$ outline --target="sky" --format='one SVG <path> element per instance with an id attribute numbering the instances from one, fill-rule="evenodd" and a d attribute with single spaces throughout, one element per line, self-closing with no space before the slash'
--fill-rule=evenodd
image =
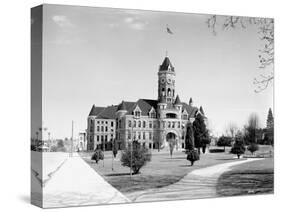
<path id="1" fill-rule="evenodd" d="M 188 102 L 191 96 L 196 107 L 202 106 L 209 121 L 209 128 L 215 136 L 223 133 L 230 122 L 242 128 L 246 123 L 250 113 L 257 113 L 260 120 L 261 128 L 265 126 L 268 109 L 273 106 L 273 86 L 269 86 L 264 92 L 254 93 L 253 79 L 260 74 L 258 56 L 258 52 L 262 45 L 255 26 L 249 25 L 244 29 L 222 30 L 219 26 L 217 36 L 207 27 L 206 21 L 209 15 L 133 10 L 111 9 L 88 7 L 45 5 L 43 14 L 43 125 L 48 128 L 52 138 L 63 138 L 71 136 L 71 121 L 74 120 L 74 135 L 84 131 L 87 127 L 87 117 L 93 104 L 97 106 L 106 106 L 119 103 L 123 100 L 130 101 L 135 101 L 140 98 L 157 99 L 157 76 L 158 68 L 164 59 L 167 51 L 176 73 L 176 92 L 180 97 L 181 101 Z M 167 23 L 174 35 L 167 34 L 166 29 Z M 32 24 L 36 23 L 36 17 L 32 17 Z"/>

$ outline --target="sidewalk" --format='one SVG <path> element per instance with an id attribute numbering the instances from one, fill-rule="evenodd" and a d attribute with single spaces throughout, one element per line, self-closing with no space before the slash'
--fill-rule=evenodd
<path id="1" fill-rule="evenodd" d="M 217 197 L 216 191 L 216 187 L 217 181 L 220 175 L 225 172 L 231 170 L 231 167 L 237 165 L 257 160 L 262 160 L 260 159 L 246 159 L 248 160 L 243 160 L 221 164 L 199 169 L 195 170 L 191 172 L 178 182 L 168 186 L 158 189 L 152 189 L 148 191 L 136 193 L 127 196 L 134 202 L 158 201 L 162 201 L 188 199 L 212 198 Z"/>
<path id="2" fill-rule="evenodd" d="M 98 174 L 92 169 L 81 159 L 77 153 L 73 153 L 73 157 L 67 159 L 67 160 L 59 170 L 52 177 L 43 189 L 43 208 L 60 207 L 78 206 L 85 205 L 105 204 L 116 203 L 122 203 L 131 202 L 126 197 L 108 183 Z"/>

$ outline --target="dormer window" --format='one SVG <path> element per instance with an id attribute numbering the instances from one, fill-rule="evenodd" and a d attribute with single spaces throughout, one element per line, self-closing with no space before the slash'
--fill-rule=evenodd
<path id="1" fill-rule="evenodd" d="M 156 112 L 154 108 L 152 107 L 149 112 L 149 117 L 152 118 L 156 118 Z"/>
<path id="2" fill-rule="evenodd" d="M 187 120 L 188 118 L 188 114 L 186 110 L 184 110 L 182 114 L 182 119 L 183 119 Z"/>
<path id="3" fill-rule="evenodd" d="M 135 117 L 138 118 L 140 118 L 141 114 L 141 111 L 139 107 L 137 106 L 133 112 Z"/>

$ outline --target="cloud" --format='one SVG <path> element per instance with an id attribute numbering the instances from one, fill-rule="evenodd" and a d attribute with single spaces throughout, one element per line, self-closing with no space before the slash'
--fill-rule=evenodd
<path id="1" fill-rule="evenodd" d="M 61 27 L 73 27 L 74 25 L 66 16 L 60 15 L 54 15 L 52 18 L 52 19 L 55 23 Z"/>
<path id="2" fill-rule="evenodd" d="M 138 30 L 144 30 L 145 28 L 148 23 L 148 22 L 142 20 L 136 17 L 126 17 L 124 20 L 125 24 L 127 24 L 131 29 Z"/>

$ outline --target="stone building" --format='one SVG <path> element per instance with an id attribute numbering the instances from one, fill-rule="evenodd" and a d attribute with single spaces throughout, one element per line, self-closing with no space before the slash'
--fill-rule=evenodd
<path id="1" fill-rule="evenodd" d="M 192 105 L 194 104 L 191 97 L 188 103 L 182 102 L 175 91 L 175 79 L 176 75 L 175 70 L 168 56 L 165 58 L 163 62 L 159 67 L 158 74 L 158 95 L 157 99 L 140 99 L 135 102 L 122 101 L 119 105 L 114 105 L 106 107 L 97 107 L 93 105 L 88 117 L 87 139 L 88 143 L 87 146 L 88 150 L 94 150 L 97 146 L 101 146 L 107 149 L 111 149 L 112 143 L 114 140 L 120 149 L 121 149 L 133 140 L 137 140 L 144 146 L 151 148 L 157 148 L 161 149 L 167 147 L 170 142 L 175 142 L 177 150 L 185 147 L 185 134 L 186 124 L 193 121 L 198 113 L 205 114 L 202 107 L 198 108 Z"/>

